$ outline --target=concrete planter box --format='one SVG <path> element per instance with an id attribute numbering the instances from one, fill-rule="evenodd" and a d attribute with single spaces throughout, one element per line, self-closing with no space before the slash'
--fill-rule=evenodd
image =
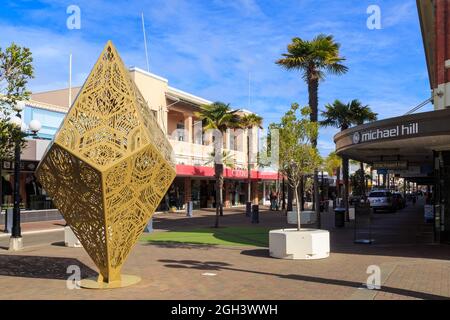
<path id="1" fill-rule="evenodd" d="M 302 229 L 299 231 L 296 229 L 282 229 L 278 230 L 273 230 L 269 232 L 269 249 L 271 257 L 283 259 L 304 260 L 308 260 L 323 259 L 329 257 L 330 251 L 330 243 L 329 232 L 325 230 L 311 229 Z"/>
<path id="2" fill-rule="evenodd" d="M 314 211 L 301 211 L 301 215 L 300 220 L 301 220 L 301 224 L 311 224 L 316 223 L 317 219 L 317 217 Z M 287 223 L 297 225 L 297 214 L 296 209 L 294 206 L 293 211 L 289 211 L 287 214 Z"/>
<path id="3" fill-rule="evenodd" d="M 349 219 L 351 220 L 355 220 L 355 208 L 349 208 Z"/>
<path id="4" fill-rule="evenodd" d="M 66 226 L 64 229 L 64 238 L 65 246 L 68 247 L 73 247 L 73 248 L 77 247 L 82 247 L 82 246 L 78 239 L 73 232 L 69 226 Z"/>

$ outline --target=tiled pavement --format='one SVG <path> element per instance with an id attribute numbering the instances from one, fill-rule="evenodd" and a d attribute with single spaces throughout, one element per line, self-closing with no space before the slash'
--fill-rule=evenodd
<path id="1" fill-rule="evenodd" d="M 345 229 L 334 229 L 332 213 L 323 216 L 324 228 L 331 230 L 332 253 L 328 259 L 316 261 L 291 261 L 268 258 L 268 248 L 248 247 L 137 244 L 124 267 L 123 273 L 142 276 L 140 284 L 127 288 L 101 291 L 89 290 L 70 290 L 66 288 L 67 266 L 74 264 L 82 266 L 82 277 L 95 275 L 95 267 L 83 249 L 72 249 L 61 246 L 62 233 L 54 233 L 54 244 L 42 244 L 30 247 L 19 253 L 11 253 L 0 249 L 0 299 L 158 299 L 445 299 L 450 298 L 450 247 L 431 243 L 430 227 L 423 223 L 421 206 L 417 204 L 395 214 L 377 214 L 373 222 L 372 236 L 376 241 L 371 245 L 353 245 L 353 228 L 349 223 Z M 212 211 L 196 211 L 192 219 L 180 214 L 156 215 L 153 228 L 160 230 L 177 230 L 192 226 L 211 226 L 214 218 Z M 382 290 L 367 290 L 363 285 L 368 277 L 367 268 L 372 265 L 381 267 L 382 279 Z M 286 227 L 284 214 L 262 212 L 260 226 L 275 228 Z M 223 226 L 240 225 L 251 225 L 241 210 L 227 211 L 221 221 Z"/>

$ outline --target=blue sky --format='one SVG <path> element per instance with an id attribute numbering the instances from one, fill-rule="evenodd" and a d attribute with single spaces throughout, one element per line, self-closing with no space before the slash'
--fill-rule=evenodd
<path id="1" fill-rule="evenodd" d="M 144 11 L 149 50 L 151 72 L 169 79 L 170 85 L 213 101 L 224 101 L 237 108 L 247 108 L 263 116 L 266 125 L 279 120 L 293 101 L 306 106 L 308 99 L 306 85 L 298 73 L 285 71 L 273 63 L 286 51 L 286 46 L 294 36 L 309 39 L 320 33 L 333 34 L 342 47 L 342 52 L 350 71 L 342 77 L 330 76 L 319 86 L 319 108 L 337 99 L 348 101 L 356 98 L 369 105 L 383 118 L 401 115 L 430 96 L 430 90 L 415 0 L 392 1 L 358 0 L 179 0 L 146 0 L 140 1 L 75 0 L 3 1 L 0 6 L 0 46 L 5 47 L 13 41 L 31 48 L 34 56 L 35 78 L 29 85 L 34 92 L 67 87 L 69 52 L 73 53 L 73 85 L 81 85 L 95 62 L 106 41 L 112 39 L 126 64 L 146 69 L 140 14 Z M 69 30 L 66 25 L 68 5 L 79 5 L 81 12 L 81 30 Z M 378 5 L 381 10 L 381 30 L 369 30 L 366 26 L 368 5 Z M 321 152 L 324 156 L 334 149 L 333 137 L 336 129 L 321 129 L 319 143 Z M 248 106 L 248 77 L 251 73 L 251 102 Z M 433 106 L 428 106 L 422 110 L 430 110 Z"/>

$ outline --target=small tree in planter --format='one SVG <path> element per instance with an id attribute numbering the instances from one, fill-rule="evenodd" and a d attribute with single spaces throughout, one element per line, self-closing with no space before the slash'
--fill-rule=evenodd
<path id="1" fill-rule="evenodd" d="M 298 230 L 301 231 L 301 214 L 300 201 L 298 191 L 303 177 L 307 174 L 313 173 L 321 164 L 321 158 L 316 148 L 313 147 L 312 142 L 317 138 L 318 132 L 318 127 L 317 122 L 312 122 L 309 118 L 311 111 L 309 107 L 300 108 L 297 103 L 293 103 L 290 110 L 282 117 L 280 124 L 271 126 L 279 130 L 279 155 L 280 171 L 287 179 L 288 184 L 293 188 L 296 205 Z"/>

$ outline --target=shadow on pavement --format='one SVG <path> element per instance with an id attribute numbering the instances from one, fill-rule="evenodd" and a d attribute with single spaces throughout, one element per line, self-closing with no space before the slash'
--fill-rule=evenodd
<path id="1" fill-rule="evenodd" d="M 183 269 L 189 269 L 212 270 L 217 271 L 224 270 L 248 273 L 278 277 L 283 279 L 287 279 L 308 282 L 319 283 L 328 285 L 332 285 L 350 287 L 357 289 L 363 287 L 362 283 L 358 282 L 336 279 L 323 278 L 319 277 L 303 275 L 289 274 L 286 275 L 266 272 L 234 268 L 229 264 L 221 262 L 203 262 L 192 260 L 159 260 L 159 262 L 165 263 L 165 267 L 170 268 Z M 380 290 L 375 290 L 378 292 L 382 292 L 400 295 L 417 299 L 432 300 L 450 300 L 449 297 L 442 296 L 409 290 L 384 286 L 382 286 Z"/>
<path id="2" fill-rule="evenodd" d="M 260 257 L 273 259 L 275 258 L 270 257 L 269 250 L 267 249 L 253 249 L 251 250 L 244 250 L 240 253 L 243 255 L 255 257 Z"/>
<path id="3" fill-rule="evenodd" d="M 26 256 L 20 255 L 1 255 L 0 262 L 0 276 L 6 276 L 28 278 L 53 279 L 58 280 L 67 280 L 70 274 L 67 272 L 67 268 L 72 265 L 76 265 L 81 269 L 81 278 L 95 276 L 99 274 L 78 260 L 73 258 L 59 257 Z"/>

